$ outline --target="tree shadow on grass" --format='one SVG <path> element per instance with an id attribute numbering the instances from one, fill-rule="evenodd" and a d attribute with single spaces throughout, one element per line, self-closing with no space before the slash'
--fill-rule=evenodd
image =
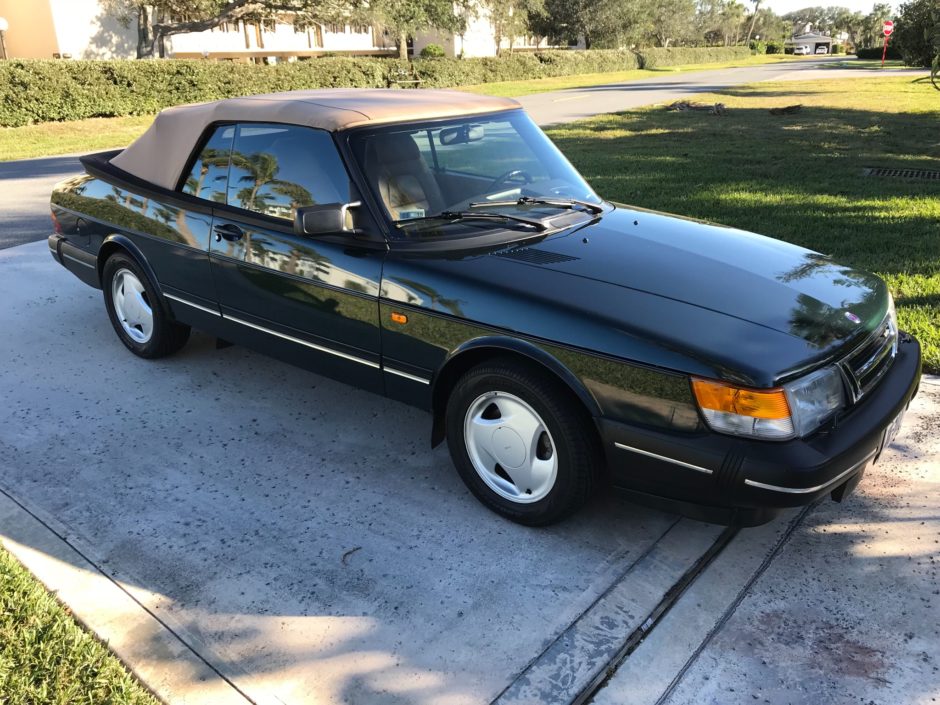
<path id="1" fill-rule="evenodd" d="M 606 116 L 580 124 L 549 130 L 550 136 L 601 195 L 612 200 L 711 221 L 765 234 L 833 255 L 848 264 L 884 274 L 917 274 L 930 277 L 940 273 L 940 182 L 865 177 L 865 168 L 871 166 L 940 169 L 940 147 L 936 140 L 936 116 L 806 107 L 795 115 L 773 116 L 765 109 L 732 108 L 726 115 L 649 110 Z"/>

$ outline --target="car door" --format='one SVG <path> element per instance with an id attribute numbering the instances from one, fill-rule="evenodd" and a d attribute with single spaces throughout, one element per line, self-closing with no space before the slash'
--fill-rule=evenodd
<path id="1" fill-rule="evenodd" d="M 351 202 L 350 178 L 329 132 L 283 124 L 246 123 L 236 125 L 224 206 L 213 211 L 213 236 L 210 246 L 211 268 L 224 320 L 228 321 L 233 341 L 246 343 L 299 365 L 376 392 L 382 391 L 378 318 L 378 294 L 385 249 L 356 241 L 351 235 L 346 238 L 312 238 L 294 233 L 293 224 L 295 209 L 309 205 Z"/>

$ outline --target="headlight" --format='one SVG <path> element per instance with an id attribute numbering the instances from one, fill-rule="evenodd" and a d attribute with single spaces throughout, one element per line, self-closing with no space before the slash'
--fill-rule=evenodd
<path id="1" fill-rule="evenodd" d="M 692 384 L 695 395 L 706 422 L 715 431 L 741 436 L 774 440 L 785 440 L 809 434 L 844 406 L 844 390 L 841 375 L 835 367 L 828 367 L 777 388 L 765 389 L 745 388 L 713 380 L 693 378 Z"/>
<path id="2" fill-rule="evenodd" d="M 888 296 L 888 313 L 887 311 L 888 328 L 890 333 L 893 337 L 893 347 L 892 356 L 897 355 L 899 340 L 899 331 L 895 303 L 893 297 L 889 291 Z"/>
<path id="3" fill-rule="evenodd" d="M 837 368 L 827 367 L 784 385 L 794 423 L 796 434 L 801 437 L 809 434 L 845 405 L 843 379 Z"/>

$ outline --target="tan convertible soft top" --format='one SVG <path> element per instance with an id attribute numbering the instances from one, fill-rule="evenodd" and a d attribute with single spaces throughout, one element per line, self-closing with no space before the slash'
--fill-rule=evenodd
<path id="1" fill-rule="evenodd" d="M 211 123 L 222 121 L 246 121 L 294 124 L 334 131 L 367 124 L 452 117 L 492 112 L 520 107 L 516 100 L 477 95 L 460 91 L 392 89 L 320 89 L 258 95 L 169 108 L 161 112 L 147 131 L 111 161 L 118 168 L 158 186 L 174 189 L 197 141 Z"/>

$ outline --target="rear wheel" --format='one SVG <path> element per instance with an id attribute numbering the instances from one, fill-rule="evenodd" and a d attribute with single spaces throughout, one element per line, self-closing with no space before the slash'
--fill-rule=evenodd
<path id="1" fill-rule="evenodd" d="M 184 346 L 190 336 L 190 327 L 171 320 L 154 286 L 137 262 L 127 255 L 116 252 L 105 262 L 102 281 L 105 304 L 112 324 L 119 338 L 129 350 L 141 357 L 151 359 L 167 356 L 177 351 Z"/>
<path id="2" fill-rule="evenodd" d="M 528 525 L 544 525 L 560 520 L 577 510 L 589 497 L 594 487 L 599 455 L 595 433 L 588 417 L 572 394 L 559 382 L 513 360 L 497 360 L 471 369 L 458 380 L 448 401 L 446 420 L 448 444 L 454 462 L 464 482 L 483 504 L 511 520 Z"/>

